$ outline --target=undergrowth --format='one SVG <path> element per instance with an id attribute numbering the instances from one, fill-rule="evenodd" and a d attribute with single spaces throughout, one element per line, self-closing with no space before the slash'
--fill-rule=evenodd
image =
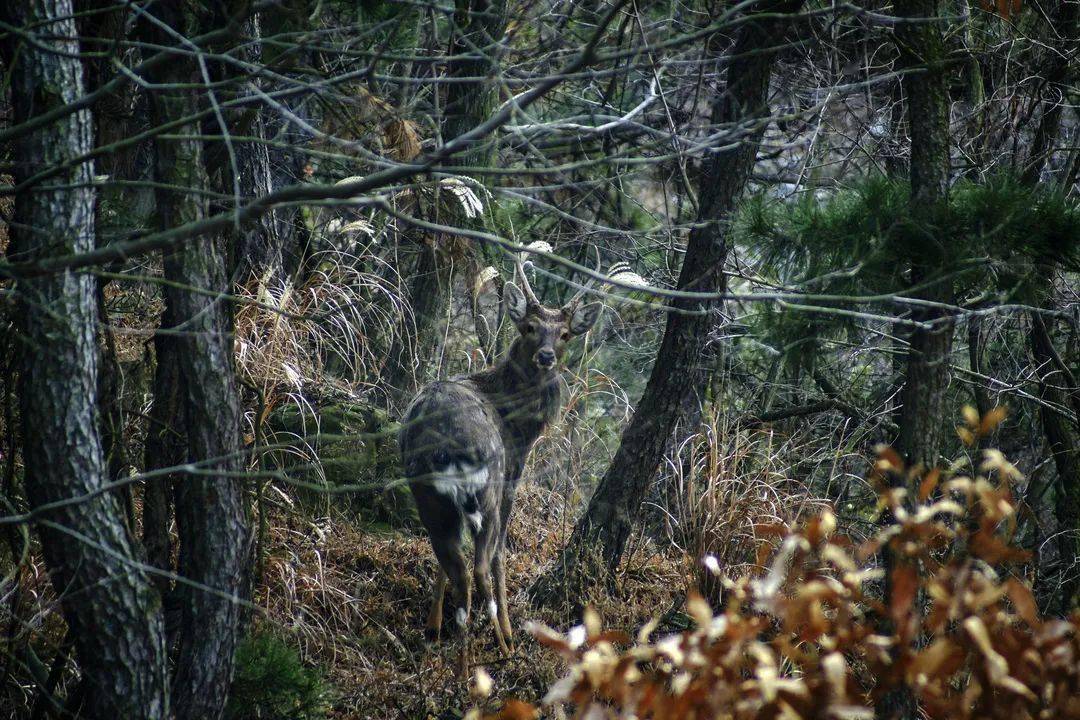
<path id="1" fill-rule="evenodd" d="M 437 568 L 426 535 L 405 524 L 376 528 L 360 522 L 345 502 L 274 508 L 270 520 L 265 574 L 258 583 L 255 600 L 267 622 L 287 630 L 308 662 L 326 667 L 328 680 L 341 692 L 333 705 L 336 718 L 443 717 L 463 713 L 470 703 L 469 689 L 458 673 L 459 639 L 429 645 L 422 633 Z M 695 448 L 686 467 L 695 499 L 693 505 L 665 504 L 660 513 L 681 542 L 674 545 L 659 526 L 635 537 L 613 584 L 599 583 L 584 600 L 603 613 L 609 626 L 631 631 L 659 613 L 668 631 L 686 626 L 682 601 L 700 579 L 700 553 L 712 553 L 735 569 L 755 570 L 754 525 L 793 522 L 821 505 L 796 488 L 784 471 L 783 452 L 790 451 L 767 433 L 739 431 L 737 440 L 719 428 L 705 429 L 691 440 Z M 565 669 L 564 662 L 519 630 L 527 619 L 566 628 L 575 620 L 562 608 L 536 609 L 530 605 L 525 592 L 562 550 L 588 489 L 580 487 L 589 469 L 572 456 L 555 459 L 570 436 L 580 440 L 589 413 L 588 388 L 574 386 L 572 412 L 544 438 L 530 460 L 526 482 L 520 487 L 509 527 L 507 567 L 511 619 L 517 631 L 518 647 L 509 657 L 499 654 L 493 639 L 478 629 L 474 661 L 485 666 L 497 683 L 496 696 L 538 698 Z"/>
<path id="2" fill-rule="evenodd" d="M 327 717 L 331 699 L 330 690 L 320 672 L 304 665 L 297 650 L 276 633 L 265 630 L 257 630 L 242 641 L 237 649 L 235 672 L 226 713 L 227 720 L 320 720 Z"/>
<path id="3" fill-rule="evenodd" d="M 530 629 L 539 642 L 566 662 L 569 668 L 546 692 L 540 706 L 555 716 L 582 718 L 762 718 L 870 720 L 900 694 L 910 696 L 928 718 L 1080 719 L 1080 611 L 1065 619 L 1043 617 L 1021 572 L 1027 553 L 1013 547 L 1017 510 L 1014 488 L 1023 477 L 997 450 L 986 450 L 939 469 L 907 468 L 893 449 L 881 447 L 871 475 L 879 489 L 881 504 L 895 519 L 858 545 L 840 531 L 831 509 L 793 527 L 772 526 L 773 541 L 761 544 L 762 555 L 772 555 L 767 571 L 734 577 L 713 566 L 723 590 L 718 604 L 691 592 L 685 607 L 695 626 L 678 634 L 659 633 L 656 619 L 642 626 L 634 637 L 601 619 L 602 611 L 587 609 L 583 624 L 561 633 L 539 624 Z M 540 708 L 515 699 L 487 716 L 479 706 L 469 711 L 468 718 L 533 718 Z M 1004 413 L 996 412 L 958 429 L 968 445 L 993 431 Z M 486 670 L 478 670 L 473 686 L 481 699 L 498 686 Z M 884 596 L 877 583 L 887 579 Z"/>

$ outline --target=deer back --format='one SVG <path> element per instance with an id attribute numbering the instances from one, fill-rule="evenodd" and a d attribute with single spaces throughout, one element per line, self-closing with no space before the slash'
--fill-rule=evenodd
<path id="1" fill-rule="evenodd" d="M 435 382 L 422 390 L 407 410 L 399 435 L 404 470 L 419 504 L 449 502 L 468 517 L 474 528 L 497 507 L 499 492 L 504 480 L 506 461 L 503 440 L 503 423 L 489 398 L 467 379 Z"/>

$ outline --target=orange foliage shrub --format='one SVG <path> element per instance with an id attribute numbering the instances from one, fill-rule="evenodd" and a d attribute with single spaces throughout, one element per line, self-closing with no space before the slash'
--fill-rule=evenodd
<path id="1" fill-rule="evenodd" d="M 654 638 L 655 624 L 642 628 L 635 639 L 603 629 L 597 612 L 587 610 L 583 624 L 564 634 L 536 625 L 531 630 L 541 643 L 566 657 L 570 670 L 549 689 L 542 703 L 550 710 L 592 720 L 604 718 L 872 718 L 875 700 L 900 687 L 907 687 L 929 718 L 1080 719 L 1080 613 L 1067 620 L 1041 618 L 1027 584 L 1006 574 L 1008 564 L 1026 557 L 1011 545 L 1016 516 L 1013 487 L 1020 474 L 998 451 L 984 451 L 977 468 L 964 463 L 922 474 L 905 469 L 892 449 L 881 450 L 874 469 L 883 504 L 896 520 L 858 548 L 836 532 L 836 518 L 827 511 L 793 531 L 780 532 L 769 570 L 762 578 L 723 579 L 723 606 L 717 613 L 700 596 L 690 596 L 686 608 L 696 627 L 679 634 Z M 893 559 L 887 599 L 880 599 L 881 551 L 887 547 Z M 990 430 L 999 418 L 969 418 L 966 432 L 973 438 Z M 526 717 L 537 710 L 517 702 L 504 708 L 503 717 Z M 911 493 L 883 481 L 890 476 L 912 488 Z"/>

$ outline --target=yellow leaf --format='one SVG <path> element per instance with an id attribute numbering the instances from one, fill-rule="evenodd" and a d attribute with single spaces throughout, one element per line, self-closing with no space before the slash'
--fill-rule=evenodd
<path id="1" fill-rule="evenodd" d="M 997 427 L 1007 416 L 1007 406 L 996 406 L 985 414 L 980 421 L 978 427 L 978 434 L 984 436 L 991 434 Z"/>
<path id="2" fill-rule="evenodd" d="M 493 688 L 493 680 L 483 667 L 476 668 L 470 693 L 474 697 L 480 699 L 486 698 L 490 695 Z"/>
<path id="3" fill-rule="evenodd" d="M 583 615 L 583 623 L 587 632 L 587 636 L 591 640 L 600 634 L 602 629 L 601 619 L 599 613 L 590 605 L 585 608 Z"/>
<path id="4" fill-rule="evenodd" d="M 699 627 L 707 627 L 711 623 L 713 616 L 712 611 L 709 605 L 701 595 L 695 591 L 688 592 L 686 604 L 688 613 Z"/>

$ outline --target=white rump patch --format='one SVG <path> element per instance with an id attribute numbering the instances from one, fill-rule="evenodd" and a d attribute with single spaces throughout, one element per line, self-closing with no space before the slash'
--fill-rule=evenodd
<path id="1" fill-rule="evenodd" d="M 457 608 L 455 617 L 458 625 L 463 628 L 467 625 L 467 613 L 465 609 L 461 607 Z"/>
<path id="2" fill-rule="evenodd" d="M 489 614 L 492 620 L 497 620 L 497 616 L 498 612 L 496 601 L 492 599 L 488 601 L 488 608 Z"/>
<path id="3" fill-rule="evenodd" d="M 457 464 L 435 472 L 432 476 L 432 486 L 436 492 L 446 497 L 460 508 L 464 506 L 469 497 L 478 494 L 488 480 L 488 469 L 483 466 L 470 466 L 462 464 Z M 480 523 L 475 523 L 478 530 Z"/>

